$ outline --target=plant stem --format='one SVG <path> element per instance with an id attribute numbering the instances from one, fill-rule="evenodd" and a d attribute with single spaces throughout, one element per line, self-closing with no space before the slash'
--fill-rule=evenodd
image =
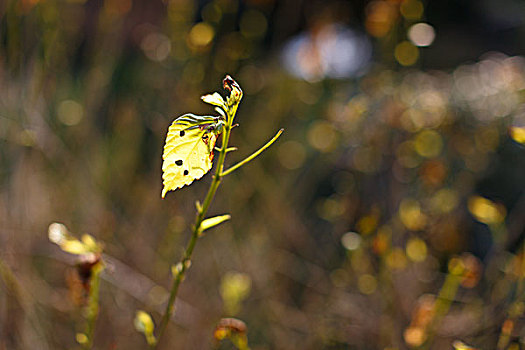
<path id="1" fill-rule="evenodd" d="M 513 330 L 515 326 L 515 322 L 518 317 L 523 313 L 524 305 L 522 301 L 523 300 L 524 284 L 524 280 L 523 275 L 525 271 L 525 242 L 521 252 L 520 260 L 520 264 L 519 275 L 516 288 L 514 300 L 509 306 L 508 315 L 504 322 L 502 326 L 497 345 L 497 349 L 501 350 L 505 349 L 508 345 L 510 341 Z"/>
<path id="2" fill-rule="evenodd" d="M 437 332 L 437 328 L 440 324 L 443 318 L 447 314 L 459 288 L 461 277 L 453 273 L 449 272 L 446 277 L 443 285 L 441 289 L 435 302 L 434 311 L 435 312 L 434 317 L 429 326 L 427 338 L 425 342 L 421 347 L 421 349 L 427 349 L 430 347 Z"/>
<path id="3" fill-rule="evenodd" d="M 208 209 L 222 180 L 222 173 L 230 135 L 232 122 L 236 111 L 236 107 L 228 115 L 228 119 L 222 137 L 222 142 L 215 172 L 212 182 L 209 188 L 201 208 L 198 210 L 191 236 L 182 258 L 179 263 L 180 269 L 174 277 L 167 305 L 159 326 L 157 341 L 153 348 L 156 349 L 162 338 L 170 319 L 173 315 L 173 309 L 179 287 L 185 276 L 187 269 L 190 267 L 192 254 L 199 236 L 201 223 L 204 219 Z"/>
<path id="4" fill-rule="evenodd" d="M 221 173 L 221 176 L 225 176 L 231 173 L 240 167 L 249 162 L 255 158 L 266 149 L 272 145 L 280 136 L 284 130 L 285 129 L 280 129 L 274 137 L 263 146 L 255 152 L 243 160 Z"/>
<path id="5" fill-rule="evenodd" d="M 95 326 L 99 311 L 99 301 L 100 279 L 100 274 L 104 267 L 99 261 L 93 268 L 89 296 L 89 301 L 87 313 L 87 319 L 86 334 L 87 340 L 83 347 L 86 349 L 91 349 L 93 342 Z"/>

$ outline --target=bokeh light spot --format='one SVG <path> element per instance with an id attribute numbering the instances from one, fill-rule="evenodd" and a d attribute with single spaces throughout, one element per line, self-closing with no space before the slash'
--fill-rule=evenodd
<path id="1" fill-rule="evenodd" d="M 322 152 L 328 152 L 332 150 L 336 147 L 337 143 L 337 135 L 335 130 L 333 126 L 329 122 L 323 121 L 317 121 L 312 124 L 308 131 L 307 137 L 309 142 L 312 147 Z"/>
<path id="2" fill-rule="evenodd" d="M 377 288 L 377 280 L 373 275 L 367 274 L 363 274 L 365 275 L 361 275 L 358 279 L 358 287 L 361 293 L 369 295 L 375 292 Z"/>
<path id="3" fill-rule="evenodd" d="M 392 249 L 389 253 L 386 258 L 386 263 L 389 268 L 393 270 L 401 270 L 405 268 L 407 264 L 407 260 L 403 249 L 397 247 Z"/>
<path id="4" fill-rule="evenodd" d="M 347 232 L 342 236 L 341 241 L 342 245 L 346 248 L 345 249 L 352 251 L 358 249 L 360 245 L 362 240 L 360 235 L 354 232 Z"/>
<path id="5" fill-rule="evenodd" d="M 320 217 L 328 221 L 333 221 L 344 213 L 345 209 L 344 203 L 335 195 L 328 198 L 324 199 L 318 201 L 317 206 L 317 211 Z"/>
<path id="6" fill-rule="evenodd" d="M 404 1 L 403 1 L 400 7 L 400 11 L 403 17 L 404 17 L 409 20 L 418 20 L 422 17 L 424 9 L 423 3 L 421 1 L 415 0 L 406 0 Z"/>
<path id="7" fill-rule="evenodd" d="M 408 31 L 408 37 L 412 43 L 416 46 L 421 47 L 425 47 L 430 46 L 433 42 L 435 38 L 435 32 L 434 28 L 430 25 L 426 23 L 417 23 L 410 27 Z"/>
<path id="8" fill-rule="evenodd" d="M 306 154 L 305 147 L 300 143 L 296 141 L 291 140 L 283 143 L 279 146 L 278 152 L 278 156 L 279 160 L 283 167 L 291 170 L 300 168 L 303 164 L 306 158 Z"/>
<path id="9" fill-rule="evenodd" d="M 155 32 L 151 32 L 143 38 L 140 45 L 146 56 L 153 61 L 160 62 L 165 60 L 169 55 L 171 51 L 171 42 L 167 36 L 161 33 Z"/>
<path id="10" fill-rule="evenodd" d="M 443 188 L 436 192 L 432 197 L 430 201 L 430 205 L 432 210 L 437 213 L 447 213 L 453 210 L 457 206 L 459 201 L 458 194 L 455 190 L 447 188 Z"/>
<path id="11" fill-rule="evenodd" d="M 188 35 L 188 39 L 191 45 L 195 47 L 200 48 L 204 47 L 211 43 L 214 37 L 215 33 L 213 27 L 209 24 L 205 22 L 200 22 L 193 26 Z"/>
<path id="12" fill-rule="evenodd" d="M 438 156 L 441 152 L 443 147 L 443 143 L 441 135 L 435 131 L 431 130 L 425 130 L 416 135 L 414 142 L 414 146 L 417 153 L 424 157 L 428 158 L 432 158 Z"/>
<path id="13" fill-rule="evenodd" d="M 410 327 L 405 330 L 403 335 L 406 343 L 410 346 L 415 347 L 421 346 L 426 338 L 425 332 L 423 328 L 419 327 Z"/>
<path id="14" fill-rule="evenodd" d="M 400 43 L 395 47 L 394 55 L 396 59 L 401 65 L 406 66 L 410 66 L 416 63 L 419 57 L 419 52 L 418 48 L 408 41 L 404 41 Z"/>
<path id="15" fill-rule="evenodd" d="M 419 155 L 415 150 L 414 143 L 410 141 L 406 141 L 399 145 L 396 150 L 396 156 L 399 163 L 403 166 L 407 168 L 414 168 L 420 165 L 422 161 L 422 159 Z"/>
<path id="16" fill-rule="evenodd" d="M 425 260 L 427 256 L 427 246 L 426 244 L 422 239 L 418 238 L 412 238 L 407 242 L 406 249 L 406 255 L 407 253 L 408 258 L 415 262 L 421 262 Z"/>
<path id="17" fill-rule="evenodd" d="M 403 199 L 400 205 L 399 210 L 399 216 L 403 224 L 410 230 L 418 231 L 424 228 L 426 223 L 426 215 L 422 213 L 421 208 L 419 202 L 413 199 Z"/>
<path id="18" fill-rule="evenodd" d="M 372 48 L 369 39 L 361 33 L 340 24 L 330 24 L 313 33 L 305 32 L 291 39 L 284 47 L 282 57 L 285 67 L 292 75 L 311 82 L 316 82 L 326 77 L 338 79 L 360 76 L 366 71 L 372 56 Z"/>
<path id="19" fill-rule="evenodd" d="M 395 5 L 387 1 L 373 1 L 368 4 L 366 9 L 367 15 L 365 26 L 369 34 L 375 37 L 383 37 L 388 34 L 392 27 L 397 16 Z"/>
<path id="20" fill-rule="evenodd" d="M 210 2 L 205 6 L 201 12 L 201 15 L 204 21 L 207 22 L 217 23 L 221 20 L 222 16 L 222 12 L 220 7 L 214 2 Z"/>
<path id="21" fill-rule="evenodd" d="M 242 35 L 248 38 L 258 38 L 262 37 L 266 33 L 267 27 L 267 22 L 266 18 L 262 12 L 255 10 L 249 10 L 244 12 L 239 23 L 240 29 Z"/>
<path id="22" fill-rule="evenodd" d="M 468 208 L 470 212 L 474 217 L 478 221 L 487 224 L 495 224 L 499 223 L 503 221 L 506 215 L 506 209 L 501 204 L 497 204 L 487 199 L 480 196 L 471 196 L 468 201 Z"/>
<path id="23" fill-rule="evenodd" d="M 78 124 L 82 119 L 84 115 L 84 110 L 81 104 L 75 101 L 71 100 L 65 100 L 60 103 L 57 110 L 57 115 L 59 120 L 64 124 L 68 126 L 73 126 Z"/>

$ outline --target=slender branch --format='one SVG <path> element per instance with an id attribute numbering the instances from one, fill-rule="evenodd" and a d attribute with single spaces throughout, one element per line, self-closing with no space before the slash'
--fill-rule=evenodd
<path id="1" fill-rule="evenodd" d="M 243 160 L 239 162 L 225 171 L 221 173 L 221 176 L 225 176 L 231 173 L 242 166 L 249 162 L 255 158 L 276 141 L 280 136 L 283 133 L 284 129 L 280 129 L 274 137 L 263 146 L 255 152 Z"/>
<path id="2" fill-rule="evenodd" d="M 96 321 L 99 313 L 99 301 L 100 279 L 100 275 L 103 269 L 102 265 L 99 261 L 93 268 L 90 288 L 89 295 L 89 301 L 87 315 L 87 319 L 86 334 L 87 340 L 83 347 L 86 349 L 91 349 L 93 344 L 94 333 Z"/>
<path id="3" fill-rule="evenodd" d="M 437 329 L 444 317 L 449 311 L 451 305 L 454 300 L 460 284 L 461 278 L 459 275 L 451 271 L 447 275 L 435 302 L 434 310 L 435 314 L 428 328 L 428 333 L 427 338 L 420 348 L 423 350 L 429 349 L 432 344 L 437 331 Z"/>
<path id="4" fill-rule="evenodd" d="M 509 306 L 508 311 L 507 310 L 508 315 L 502 325 L 501 330 L 497 344 L 497 349 L 500 350 L 507 348 L 510 341 L 512 332 L 515 326 L 516 320 L 522 313 L 522 308 L 518 305 L 522 304 L 524 287 L 524 279 L 523 273 L 525 270 L 525 242 L 522 249 L 520 258 L 521 266 L 516 288 L 514 300 Z"/>
<path id="5" fill-rule="evenodd" d="M 198 210 L 194 225 L 192 229 L 192 234 L 181 260 L 177 265 L 179 269 L 174 278 L 165 311 L 160 324 L 156 343 L 153 349 L 156 349 L 162 338 L 168 324 L 173 314 L 173 309 L 180 284 L 183 280 L 187 271 L 191 264 L 191 257 L 197 241 L 199 237 L 200 227 L 210 205 L 219 186 L 222 179 L 222 172 L 231 130 L 231 126 L 234 114 L 229 114 L 225 130 L 222 135 L 222 142 L 215 172 L 212 182 L 202 205 Z M 234 113 L 235 111 L 229 113 Z"/>

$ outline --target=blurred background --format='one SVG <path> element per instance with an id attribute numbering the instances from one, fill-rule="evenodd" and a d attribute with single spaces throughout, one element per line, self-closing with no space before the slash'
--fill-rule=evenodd
<path id="1" fill-rule="evenodd" d="M 7 0 L 0 3 L 0 349 L 69 349 L 78 347 L 74 335 L 83 328 L 82 300 L 74 257 L 48 241 L 48 227 L 54 222 L 63 223 L 75 237 L 88 232 L 104 245 L 100 306 L 94 349 L 143 349 L 147 345 L 132 323 L 137 309 L 147 310 L 158 325 L 171 279 L 170 266 L 181 257 L 195 213 L 194 202 L 203 199 L 211 180 L 210 175 L 161 199 L 161 155 L 167 129 L 174 118 L 184 113 L 209 114 L 213 110 L 198 98 L 207 92 L 222 91 L 221 78 L 230 73 L 245 91 L 230 143 L 240 149 L 228 155 L 230 166 L 263 144 L 281 127 L 286 129 L 280 140 L 253 162 L 224 179 L 208 215 L 231 213 L 232 220 L 210 231 L 198 242 L 191 269 L 180 291 L 175 316 L 167 331 L 164 349 L 232 349 L 231 343 L 215 343 L 212 330 L 222 317 L 236 317 L 246 322 L 251 349 L 450 349 L 463 343 L 482 349 L 524 349 L 525 340 L 524 304 L 525 170 L 525 50 L 525 2 L 518 0 L 469 0 L 455 1 L 387 0 L 321 1 L 299 0 Z"/>

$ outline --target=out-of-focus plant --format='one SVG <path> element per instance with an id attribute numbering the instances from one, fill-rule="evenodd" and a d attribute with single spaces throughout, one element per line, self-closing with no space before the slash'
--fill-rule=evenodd
<path id="1" fill-rule="evenodd" d="M 453 342 L 454 349 L 459 350 L 476 350 L 476 349 L 468 345 L 461 341 L 457 340 Z"/>
<path id="2" fill-rule="evenodd" d="M 404 333 L 405 342 L 409 345 L 413 347 L 426 349 L 430 348 L 437 329 L 444 317 L 448 312 L 460 287 L 468 288 L 472 288 L 476 286 L 481 276 L 481 263 L 471 254 L 465 253 L 458 257 L 453 257 L 448 264 L 448 273 L 437 297 L 433 295 L 424 295 L 419 298 L 418 303 L 412 314 L 411 323 Z"/>
<path id="3" fill-rule="evenodd" d="M 247 334 L 247 329 L 246 324 L 242 321 L 238 319 L 234 318 L 223 318 L 216 327 L 214 333 L 214 337 L 216 341 L 222 341 L 228 338 L 238 350 L 249 350 Z"/>
<path id="4" fill-rule="evenodd" d="M 76 334 L 76 341 L 85 349 L 91 349 L 93 344 L 93 340 L 96 321 L 99 311 L 100 274 L 104 270 L 105 266 L 101 256 L 103 249 L 102 243 L 97 242 L 90 234 L 83 234 L 80 240 L 69 234 L 68 230 L 65 225 L 58 223 L 53 223 L 49 226 L 48 235 L 50 241 L 56 244 L 65 252 L 79 256 L 76 266 L 77 276 L 81 283 L 81 290 L 76 292 L 81 294 L 81 303 L 85 305 L 84 312 L 86 321 L 85 330 Z"/>
<path id="5" fill-rule="evenodd" d="M 229 96 L 225 99 L 217 92 L 200 97 L 203 101 L 214 106 L 219 116 L 198 116 L 191 114 L 186 114 L 176 119 L 169 128 L 163 154 L 163 173 L 164 187 L 162 191 L 162 198 L 169 191 L 175 190 L 189 184 L 205 175 L 211 168 L 215 150 L 219 152 L 215 173 L 211 184 L 202 204 L 198 200 L 196 204 L 197 214 L 190 239 L 180 261 L 172 267 L 173 281 L 165 311 L 160 322 L 157 338 L 153 337 L 152 322 L 144 322 L 147 318 L 143 312 L 138 312 L 135 324 L 144 326 L 136 327 L 144 333 L 149 345 L 155 349 L 158 345 L 173 314 L 173 308 L 180 284 L 184 279 L 187 271 L 191 265 L 191 258 L 198 239 L 204 231 L 230 219 L 230 215 L 223 215 L 205 219 L 207 211 L 223 178 L 255 158 L 278 139 L 284 130 L 282 129 L 267 143 L 249 156 L 224 171 L 224 163 L 227 153 L 238 149 L 228 146 L 231 130 L 235 127 L 234 120 L 243 92 L 238 83 L 229 76 L 225 76 L 222 87 L 229 92 Z M 221 147 L 215 147 L 216 139 L 222 134 Z"/>
<path id="6" fill-rule="evenodd" d="M 227 314 L 232 316 L 238 313 L 241 307 L 242 301 L 249 295 L 251 287 L 251 278 L 246 274 L 233 272 L 229 272 L 224 275 L 221 281 L 220 291 L 224 304 L 225 311 Z"/>

